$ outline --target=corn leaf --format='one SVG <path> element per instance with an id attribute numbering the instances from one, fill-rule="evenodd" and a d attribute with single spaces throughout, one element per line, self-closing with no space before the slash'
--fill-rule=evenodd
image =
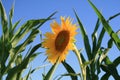
<path id="1" fill-rule="evenodd" d="M 80 29 L 82 34 L 82 39 L 83 37 L 84 44 L 88 58 L 90 61 L 92 57 L 91 54 L 91 48 L 88 37 L 82 24 L 76 12 L 74 11 L 76 17 L 79 24 Z"/>
<path id="2" fill-rule="evenodd" d="M 12 46 L 18 45 L 16 44 L 20 42 L 19 41 L 23 38 L 24 38 L 24 36 L 38 25 L 39 25 L 43 23 L 45 23 L 43 22 L 47 20 L 43 19 L 45 20 L 42 19 L 38 19 L 40 20 L 30 20 L 28 21 L 20 27 L 13 37 L 11 41 L 12 42 Z"/>
<path id="3" fill-rule="evenodd" d="M 101 78 L 101 80 L 108 80 L 110 75 L 110 73 L 105 73 Z"/>
<path id="4" fill-rule="evenodd" d="M 65 61 L 63 62 L 62 63 L 66 69 L 68 73 L 69 74 L 73 74 L 73 75 L 69 75 L 71 78 L 71 80 L 78 80 L 77 76 L 72 76 L 75 75 L 76 73 L 72 67 L 67 63 Z"/>
<path id="5" fill-rule="evenodd" d="M 14 4 L 13 4 L 11 9 L 9 13 L 9 33 L 11 31 L 12 27 L 12 20 L 14 12 Z"/>
<path id="6" fill-rule="evenodd" d="M 97 31 L 100 25 L 100 20 L 98 19 L 96 23 L 96 25 L 92 34 L 92 41 L 93 45 L 92 52 L 96 51 L 97 41 L 97 34 L 96 36 L 97 32 Z"/>
<path id="7" fill-rule="evenodd" d="M 107 73 L 103 75 L 102 79 L 104 80 L 105 78 L 105 75 L 108 75 L 106 77 L 110 77 L 111 74 L 113 76 L 115 80 L 119 80 L 120 78 L 120 77 L 116 68 L 119 64 L 120 62 L 120 57 L 116 58 L 112 63 L 108 57 L 106 57 L 104 61 L 106 61 L 104 62 L 106 63 L 101 65 L 102 70 L 106 72 Z"/>
<path id="8" fill-rule="evenodd" d="M 47 74 L 45 75 L 44 80 L 52 80 L 53 72 L 54 74 L 55 70 L 57 67 L 59 63 L 59 60 L 57 59 L 55 64 L 51 67 Z"/>
<path id="9" fill-rule="evenodd" d="M 117 34 L 113 31 L 111 27 L 107 22 L 100 12 L 99 11 L 90 0 L 88 0 L 90 4 L 98 16 L 102 23 L 105 30 L 107 31 L 109 35 L 113 40 L 120 51 L 120 40 Z"/>
<path id="10" fill-rule="evenodd" d="M 68 76 L 80 76 L 79 72 L 78 74 L 70 73 L 65 74 L 67 73 L 63 74 L 56 80 L 61 80 L 63 77 Z M 77 79 L 71 79 L 74 80 L 79 80 Z M 55 79 L 54 78 L 54 80 L 55 80 Z"/>
<path id="11" fill-rule="evenodd" d="M 19 63 L 19 65 L 14 67 L 8 71 L 8 74 L 6 80 L 16 80 L 17 78 L 17 74 L 23 73 L 21 72 L 26 68 L 30 61 L 31 62 L 33 59 L 34 61 L 34 58 L 38 56 L 40 53 L 34 53 L 36 54 L 31 54 L 33 55 L 29 56 L 22 61 L 20 65 Z M 11 75 L 11 73 L 12 73 L 12 74 Z"/>
<path id="12" fill-rule="evenodd" d="M 2 4 L 2 1 L 0 1 L 0 15 L 2 26 L 3 34 L 6 34 L 6 32 L 8 29 L 7 25 L 8 25 L 6 13 L 4 8 Z"/>

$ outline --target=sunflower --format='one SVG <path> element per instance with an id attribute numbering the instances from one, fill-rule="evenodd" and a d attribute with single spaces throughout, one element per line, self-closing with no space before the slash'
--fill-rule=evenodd
<path id="1" fill-rule="evenodd" d="M 48 55 L 48 60 L 53 64 L 55 63 L 58 58 L 59 58 L 59 62 L 61 62 L 65 60 L 66 56 L 67 55 L 69 50 L 73 50 L 74 49 L 74 45 L 73 47 L 75 40 L 75 38 L 74 38 L 77 33 L 77 31 L 76 33 L 77 28 L 76 24 L 72 24 L 72 19 L 69 18 L 71 17 L 67 17 L 66 19 L 63 17 L 61 17 L 61 25 L 60 25 L 55 21 L 54 20 L 52 24 L 51 22 L 51 26 L 50 24 L 52 31 L 52 33 L 48 32 L 45 34 L 45 38 L 46 37 L 43 42 L 43 47 L 47 48 L 46 53 L 47 57 Z"/>

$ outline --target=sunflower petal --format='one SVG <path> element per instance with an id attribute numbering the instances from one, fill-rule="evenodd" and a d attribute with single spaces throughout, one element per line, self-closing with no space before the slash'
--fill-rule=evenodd
<path id="1" fill-rule="evenodd" d="M 54 33 L 58 33 L 58 30 L 59 32 L 61 28 L 60 25 L 55 21 L 50 25 L 52 29 L 53 34 Z"/>

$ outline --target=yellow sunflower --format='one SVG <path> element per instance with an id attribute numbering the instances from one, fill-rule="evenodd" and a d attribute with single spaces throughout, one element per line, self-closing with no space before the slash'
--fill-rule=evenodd
<path id="1" fill-rule="evenodd" d="M 67 17 L 66 19 L 63 17 L 61 17 L 61 25 L 59 25 L 56 21 L 52 21 L 54 22 L 50 25 L 52 29 L 52 32 L 54 33 L 47 32 L 45 35 L 46 38 L 44 39 L 43 43 L 43 47 L 47 48 L 46 53 L 48 57 L 48 60 L 53 64 L 55 63 L 59 56 L 59 62 L 64 61 L 66 57 L 66 54 L 67 56 L 69 50 L 73 50 L 74 48 L 73 43 L 74 45 L 75 38 L 74 38 L 77 33 L 77 31 L 76 33 L 77 28 L 76 24 L 72 24 L 72 19 L 69 18 L 71 17 Z"/>

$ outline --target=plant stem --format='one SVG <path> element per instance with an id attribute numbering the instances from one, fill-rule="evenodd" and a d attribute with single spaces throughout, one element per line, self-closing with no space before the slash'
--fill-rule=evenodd
<path id="1" fill-rule="evenodd" d="M 84 65 L 83 64 L 80 53 L 77 48 L 75 44 L 74 45 L 74 50 L 73 50 L 75 53 L 77 57 L 81 71 L 82 75 L 82 80 L 86 80 L 86 69 Z"/>

